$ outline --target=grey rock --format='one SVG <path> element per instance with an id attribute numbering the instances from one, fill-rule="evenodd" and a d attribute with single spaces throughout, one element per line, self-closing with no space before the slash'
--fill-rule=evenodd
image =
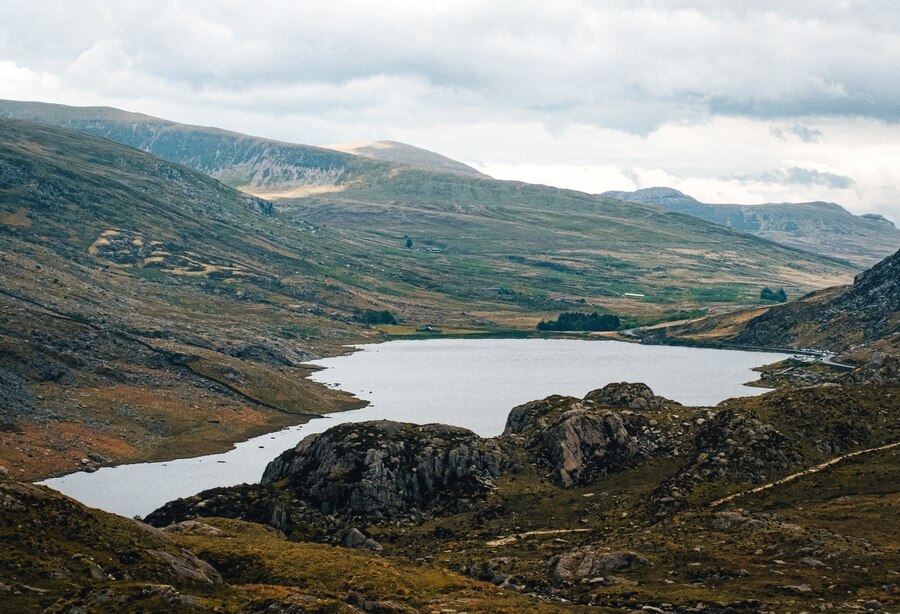
<path id="1" fill-rule="evenodd" d="M 564 397 L 553 396 L 514 408 L 508 416 L 504 437 L 511 440 L 515 437 L 524 438 L 535 465 L 551 469 L 551 479 L 565 488 L 589 484 L 597 477 L 633 466 L 648 455 L 638 438 L 630 433 L 620 413 L 597 407 L 593 402 L 584 402 Z"/>
<path id="2" fill-rule="evenodd" d="M 469 430 L 438 424 L 416 425 L 387 421 L 373 421 L 338 426 L 304 439 L 293 449 L 282 454 L 267 466 L 262 479 L 263 484 L 284 481 L 297 497 L 327 514 L 389 518 L 413 514 L 441 507 L 464 509 L 475 499 L 490 491 L 507 460 L 496 441 L 481 438 Z"/>
<path id="3" fill-rule="evenodd" d="M 357 548 L 366 549 L 374 551 L 380 551 L 383 549 L 382 545 L 370 537 L 366 536 L 363 532 L 356 528 L 351 528 L 344 536 L 342 540 L 342 546 L 350 548 Z"/>
<path id="4" fill-rule="evenodd" d="M 568 551 L 554 557 L 550 562 L 552 576 L 559 580 L 568 580 L 601 576 L 610 572 L 619 572 L 632 570 L 646 565 L 650 562 L 644 557 L 636 553 L 627 551 L 603 551 L 595 546 L 586 546 Z M 607 576 L 606 581 L 610 580 L 611 576 Z"/>
<path id="5" fill-rule="evenodd" d="M 222 582 L 222 578 L 216 569 L 187 550 L 182 550 L 177 555 L 166 551 L 149 549 L 147 553 L 159 560 L 168 564 L 170 571 L 175 577 L 203 584 L 217 584 Z"/>

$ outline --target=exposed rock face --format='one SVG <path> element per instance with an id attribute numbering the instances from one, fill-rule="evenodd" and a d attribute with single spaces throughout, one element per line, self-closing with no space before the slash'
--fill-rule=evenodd
<path id="1" fill-rule="evenodd" d="M 774 308 L 748 322 L 742 331 L 734 338 L 736 342 L 767 346 L 792 346 L 814 333 L 812 340 L 817 346 L 840 352 L 856 344 L 882 339 L 898 333 L 898 313 L 900 309 L 900 250 L 870 269 L 856 276 L 852 285 L 839 289 L 830 289 L 804 300 Z"/>
<path id="2" fill-rule="evenodd" d="M 721 410 L 701 426 L 695 441 L 695 450 L 691 459 L 673 478 L 662 483 L 651 497 L 651 508 L 659 515 L 664 515 L 686 505 L 685 495 L 698 483 L 722 480 L 737 483 L 759 483 L 776 478 L 799 466 L 803 460 L 799 447 L 771 425 L 763 422 L 751 413 L 738 413 L 731 410 Z"/>
<path id="3" fill-rule="evenodd" d="M 570 487 L 588 484 L 598 476 L 632 466 L 647 455 L 638 439 L 629 432 L 620 414 L 600 407 L 592 401 L 581 401 L 565 397 L 554 396 L 514 408 L 509 415 L 503 435 L 508 438 L 519 436 L 525 439 L 525 445 L 530 450 L 537 465 L 551 468 L 551 480 L 564 487 Z"/>
<path id="4" fill-rule="evenodd" d="M 311 435 L 270 463 L 263 475 L 263 484 L 285 480 L 297 496 L 327 514 L 365 515 L 371 519 L 394 517 L 440 507 L 465 508 L 471 500 L 488 493 L 505 463 L 504 455 L 495 441 L 483 439 L 465 429 L 443 425 L 415 425 L 386 421 L 338 425 L 322 434 Z"/>
<path id="5" fill-rule="evenodd" d="M 612 383 L 600 389 L 589 392 L 585 397 L 585 401 L 593 401 L 599 405 L 636 410 L 660 410 L 667 406 L 678 406 L 678 403 L 654 394 L 650 387 L 643 383 L 634 383 L 622 382 L 620 383 Z"/>
<path id="6" fill-rule="evenodd" d="M 856 383 L 866 383 L 883 385 L 900 383 L 900 357 L 886 354 L 882 352 L 877 352 L 872 355 L 867 363 L 857 368 L 846 377 L 848 381 Z"/>
<path id="7" fill-rule="evenodd" d="M 558 580 L 569 580 L 602 576 L 611 572 L 619 572 L 632 570 L 646 565 L 650 562 L 644 557 L 633 552 L 623 551 L 602 551 L 598 546 L 586 546 L 568 551 L 554 557 L 550 561 L 551 574 Z"/>

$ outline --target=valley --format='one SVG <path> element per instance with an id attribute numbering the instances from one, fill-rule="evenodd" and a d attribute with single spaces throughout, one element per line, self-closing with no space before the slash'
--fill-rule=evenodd
<path id="1" fill-rule="evenodd" d="M 0 590 L 6 604 L 19 611 L 330 612 L 474 611 L 747 612 L 886 610 L 896 607 L 898 386 L 898 252 L 865 271 L 847 260 L 816 255 L 648 205 L 249 137 L 105 109 L 4 105 L 2 114 L 41 112 L 42 123 L 0 119 L 0 540 Z M 544 389 L 503 408 L 504 427 L 482 435 L 430 415 L 427 425 L 374 418 L 318 429 L 270 462 L 256 479 L 169 501 L 139 521 L 92 509 L 32 481 L 81 469 L 91 475 L 112 464 L 206 457 L 250 437 L 364 405 L 362 399 L 318 380 L 316 360 L 349 353 L 348 345 L 440 336 L 540 337 L 536 324 L 571 311 L 618 314 L 622 331 L 559 333 L 562 338 L 618 337 L 633 342 L 565 341 L 626 347 L 615 363 L 657 352 L 686 367 L 691 349 L 640 344 L 805 348 L 836 353 L 843 370 L 792 360 L 760 368 L 765 394 L 679 403 L 642 383 L 611 382 L 586 393 Z M 715 364 L 698 377 L 661 367 L 688 390 L 725 364 Z M 785 287 L 789 301 L 773 307 L 758 298 L 763 287 Z M 416 405 L 434 409 L 427 394 L 452 396 L 431 384 Z M 516 343 L 564 343 L 559 340 L 508 339 Z M 559 357 L 563 373 L 577 359 Z"/>

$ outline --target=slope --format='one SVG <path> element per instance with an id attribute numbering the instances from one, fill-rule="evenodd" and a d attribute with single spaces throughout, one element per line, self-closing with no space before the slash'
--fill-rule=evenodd
<path id="1" fill-rule="evenodd" d="M 366 294 L 327 277 L 342 257 L 340 237 L 298 222 L 276 218 L 267 202 L 233 190 L 201 174 L 120 145 L 60 128 L 0 120 L 0 429 L 0 456 L 22 477 L 35 477 L 118 460 L 185 456 L 225 448 L 233 441 L 317 414 L 359 405 L 358 401 L 305 380 L 304 360 L 338 350 L 340 344 L 374 335 L 353 322 L 353 314 Z"/>
<path id="2" fill-rule="evenodd" d="M 263 195 L 270 192 L 302 194 L 311 191 L 326 191 L 343 182 L 351 180 L 359 173 L 391 165 L 328 149 L 264 139 L 213 128 L 181 124 L 145 115 L 107 107 L 78 107 L 34 102 L 0 101 L 0 117 L 57 125 L 129 145 L 170 161 L 185 165 L 219 180 L 228 185 Z"/>
<path id="3" fill-rule="evenodd" d="M 214 129 L 187 126 L 114 110 L 6 101 L 0 104 L 0 114 L 65 125 L 138 147 L 276 201 L 276 209 L 285 215 L 338 231 L 351 253 L 341 269 L 330 269 L 339 280 L 358 287 L 373 287 L 392 310 L 424 305 L 411 319 L 439 320 L 437 315 L 456 314 L 455 324 L 467 326 L 498 322 L 505 326 L 532 327 L 538 318 L 529 314 L 553 312 L 579 307 L 635 312 L 658 318 L 661 312 L 709 304 L 756 303 L 762 286 L 784 286 L 793 295 L 848 281 L 854 270 L 844 262 L 798 252 L 683 216 L 555 188 L 416 169 L 317 148 L 267 141 Z M 460 311 L 477 315 L 460 318 Z M 404 249 L 408 237 L 413 249 Z"/>
<path id="4" fill-rule="evenodd" d="M 467 165 L 442 155 L 404 143 L 383 140 L 381 141 L 367 141 L 323 146 L 324 148 L 378 160 L 402 164 L 412 167 L 427 170 L 440 171 L 475 177 L 488 178 L 488 176 Z"/>
<path id="5" fill-rule="evenodd" d="M 860 266 L 871 266 L 900 247 L 900 230 L 883 217 L 875 215 L 856 216 L 837 204 L 820 202 L 798 203 L 770 203 L 757 205 L 711 204 L 702 203 L 691 197 L 671 188 L 657 187 L 628 192 L 604 192 L 605 196 L 659 207 L 693 216 L 743 232 L 750 233 L 789 246 L 825 255 L 846 259 Z"/>
<path id="6" fill-rule="evenodd" d="M 856 276 L 852 285 L 831 288 L 805 296 L 799 300 L 767 309 L 728 314 L 655 331 L 647 331 L 648 335 L 773 347 L 815 348 L 836 352 L 852 351 L 847 358 L 866 359 L 873 350 L 883 350 L 900 355 L 900 250 L 870 269 Z"/>

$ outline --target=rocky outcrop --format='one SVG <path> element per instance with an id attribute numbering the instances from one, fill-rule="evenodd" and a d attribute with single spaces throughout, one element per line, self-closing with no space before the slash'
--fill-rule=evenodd
<path id="1" fill-rule="evenodd" d="M 835 351 L 843 351 L 855 345 L 881 340 L 898 333 L 898 313 L 900 309 L 900 250 L 871 268 L 856 276 L 852 285 L 837 289 L 830 289 L 797 302 L 774 308 L 749 321 L 734 338 L 734 342 L 774 347 L 795 346 L 800 342 Z"/>
<path id="2" fill-rule="evenodd" d="M 733 483 L 761 483 L 787 473 L 801 464 L 803 457 L 797 444 L 786 437 L 771 425 L 763 422 L 753 412 L 741 413 L 726 409 L 716 413 L 700 427 L 695 440 L 694 453 L 686 465 L 672 478 L 663 482 L 651 496 L 651 508 L 657 516 L 664 516 L 687 505 L 686 497 L 697 484 L 721 480 Z"/>
<path id="3" fill-rule="evenodd" d="M 603 406 L 635 410 L 649 410 L 658 411 L 668 407 L 681 406 L 678 403 L 654 394 L 650 387 L 643 383 L 634 383 L 623 382 L 619 383 L 611 383 L 600 389 L 589 392 L 585 397 L 585 401 L 590 401 Z"/>
<path id="4" fill-rule="evenodd" d="M 550 570 L 553 577 L 558 580 L 565 581 L 579 580 L 585 578 L 599 578 L 613 572 L 620 572 L 629 571 L 643 567 L 649 564 L 648 559 L 636 553 L 628 551 L 610 551 L 594 545 L 590 545 L 564 552 L 551 558 L 549 562 Z"/>
<path id="5" fill-rule="evenodd" d="M 846 376 L 846 381 L 854 383 L 866 383 L 879 385 L 900 384 L 900 356 L 891 355 L 880 352 L 875 352 L 870 357 L 868 362 L 858 367 Z"/>
<path id="6" fill-rule="evenodd" d="M 465 429 L 438 424 L 416 425 L 387 421 L 338 425 L 322 434 L 311 435 L 270 463 L 261 479 L 265 485 L 283 481 L 296 496 L 326 514 L 366 517 L 370 520 L 416 514 L 436 508 L 462 509 L 491 490 L 505 463 L 505 457 L 495 441 L 484 439 Z"/>
<path id="7" fill-rule="evenodd" d="M 651 455 L 655 447 L 649 439 L 642 440 L 621 413 L 609 410 L 605 406 L 652 408 L 661 407 L 665 400 L 655 396 L 649 388 L 642 384 L 613 384 L 603 389 L 591 392 L 582 400 L 566 397 L 554 396 L 514 408 L 509 415 L 503 435 L 508 441 L 522 442 L 536 466 L 550 469 L 550 477 L 555 483 L 566 488 L 588 484 L 600 476 L 630 467 Z"/>

